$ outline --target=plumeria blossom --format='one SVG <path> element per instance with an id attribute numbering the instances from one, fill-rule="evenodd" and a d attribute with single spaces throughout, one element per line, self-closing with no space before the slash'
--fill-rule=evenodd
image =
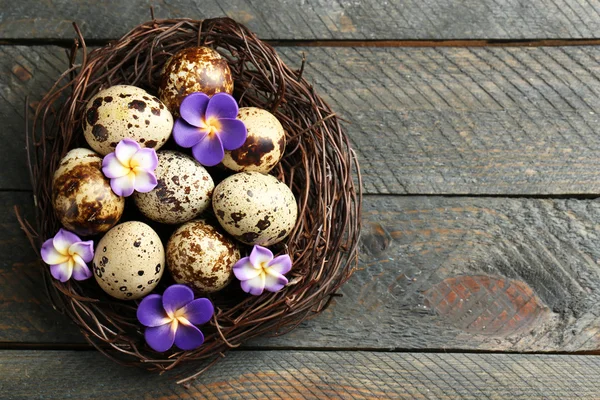
<path id="1" fill-rule="evenodd" d="M 112 189 L 117 195 L 126 197 L 131 195 L 134 190 L 144 193 L 152 190 L 157 186 L 157 181 L 154 172 L 158 164 L 158 160 L 155 150 L 151 148 L 143 148 L 135 141 L 131 139 L 123 139 L 118 143 L 114 152 L 105 156 L 102 163 L 102 170 L 105 176 L 110 179 L 110 184 Z"/>
<path id="2" fill-rule="evenodd" d="M 137 311 L 137 317 L 141 324 L 147 327 L 145 331 L 145 338 L 149 346 L 157 352 L 164 352 L 170 349 L 174 344 L 182 350 L 193 350 L 204 343 L 204 335 L 196 325 L 200 325 L 209 321 L 214 313 L 214 307 L 211 301 L 206 298 L 194 299 L 194 292 L 185 285 L 175 284 L 167 288 L 162 295 L 154 294 L 145 297 L 139 305 Z"/>
<path id="3" fill-rule="evenodd" d="M 173 130 L 173 136 L 176 143 L 180 146 L 186 148 L 191 148 L 195 159 L 204 166 L 215 166 L 224 159 L 224 150 L 235 150 L 243 145 L 247 136 L 247 130 L 244 122 L 236 118 L 238 113 L 238 104 L 232 96 L 226 93 L 218 93 L 210 97 L 200 91 L 189 95 L 183 100 L 180 106 L 180 113 L 181 117 L 176 120 Z"/>
<path id="4" fill-rule="evenodd" d="M 281 255 L 274 258 L 272 252 L 268 249 L 259 245 L 255 245 L 249 256 L 241 259 L 233 266 L 233 271 L 235 275 L 241 282 L 242 289 L 246 292 L 257 296 L 263 293 L 264 289 L 270 292 L 276 292 L 283 288 L 288 282 L 287 278 L 283 275 L 291 271 L 292 263 L 289 255 Z"/>
<path id="5" fill-rule="evenodd" d="M 83 241 L 75 234 L 61 228 L 56 235 L 43 243 L 41 250 L 41 255 L 44 262 L 50 265 L 51 274 L 56 279 L 62 282 L 66 282 L 72 277 L 76 280 L 84 280 L 89 278 L 93 275 L 87 265 L 94 257 L 93 241 Z"/>

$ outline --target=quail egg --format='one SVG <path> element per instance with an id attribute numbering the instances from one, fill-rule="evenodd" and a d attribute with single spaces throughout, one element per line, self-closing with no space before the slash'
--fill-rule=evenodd
<path id="1" fill-rule="evenodd" d="M 213 195 L 213 209 L 221 226 L 236 239 L 246 244 L 267 246 L 278 242 L 287 237 L 295 225 L 298 212 L 295 198 L 288 186 L 274 177 L 257 172 L 242 172 L 228 177 L 215 187 Z"/>
<path id="2" fill-rule="evenodd" d="M 88 102 L 84 114 L 83 122 L 84 136 L 90 147 L 102 155 L 106 155 L 114 151 L 117 145 L 122 139 L 129 138 L 136 141 L 142 146 L 157 150 L 162 147 L 170 136 L 173 126 L 173 117 L 160 100 L 140 88 L 127 85 L 116 85 L 101 91 Z"/>

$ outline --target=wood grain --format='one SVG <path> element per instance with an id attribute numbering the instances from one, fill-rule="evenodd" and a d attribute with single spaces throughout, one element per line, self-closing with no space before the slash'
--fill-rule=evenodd
<path id="1" fill-rule="evenodd" d="M 345 125 L 361 162 L 365 193 L 379 194 L 599 195 L 600 191 L 600 127 L 597 111 L 600 107 L 600 47 L 515 48 L 318 48 L 279 47 L 279 52 L 290 66 L 299 67 L 303 52 L 309 61 L 304 74 L 339 115 L 350 122 Z M 0 46 L 0 121 L 3 127 L 0 134 L 5 151 L 0 159 L 0 170 L 11 172 L 0 175 L 0 189 L 25 189 L 29 187 L 26 171 L 23 135 L 23 102 L 28 93 L 32 104 L 49 87 L 66 65 L 63 49 L 56 47 Z"/>
<path id="2" fill-rule="evenodd" d="M 249 346 L 277 348 L 449 349 L 531 351 L 579 351 L 600 349 L 600 227 L 600 203 L 592 200 L 561 200 L 369 196 L 365 198 L 359 269 L 341 291 L 343 297 L 335 300 L 333 306 L 287 335 L 250 341 Z M 83 342 L 73 326 L 51 310 L 46 300 L 32 254 L 9 211 L 3 211 L 0 254 L 11 254 L 2 263 L 0 293 L 1 341 L 7 345 L 21 342 L 65 344 Z M 28 194 L 0 193 L 2 209 L 9 209 L 12 203 L 28 203 Z"/>
<path id="3" fill-rule="evenodd" d="M 149 7 L 153 4 L 157 18 L 184 17 L 199 19 L 211 17 L 228 16 L 246 24 L 263 39 L 462 39 L 587 38 L 596 37 L 600 28 L 600 6 L 597 2 L 569 0 L 560 3 L 537 0 L 510 3 L 491 0 L 473 2 L 397 0 L 382 2 L 374 0 L 360 1 L 343 0 L 334 2 L 319 0 L 300 1 L 288 0 L 267 0 L 258 2 L 247 0 L 208 1 L 186 0 L 158 1 L 134 0 L 125 2 L 114 0 L 103 1 L 81 0 L 66 2 L 41 2 L 34 0 L 26 0 L 4 7 L 0 27 L 0 38 L 73 38 L 72 21 L 78 22 L 87 38 L 118 38 L 137 24 L 150 19 Z"/>
<path id="4" fill-rule="evenodd" d="M 470 399 L 493 398 L 528 399 L 594 399 L 600 397 L 600 386 L 596 383 L 600 371 L 600 358 L 589 356 L 486 354 L 389 353 L 373 352 L 247 351 L 232 352 L 186 388 L 174 384 L 171 376 L 157 376 L 137 370 L 116 366 L 99 354 L 94 352 L 44 351 L 1 351 L 0 356 L 0 383 L 4 398 L 17 400 L 34 398 L 55 399 L 73 398 L 82 399 L 120 399 L 124 398 L 171 399 L 179 398 L 234 399 L 258 398 L 263 399 L 319 399 L 330 398 L 353 399 Z"/>

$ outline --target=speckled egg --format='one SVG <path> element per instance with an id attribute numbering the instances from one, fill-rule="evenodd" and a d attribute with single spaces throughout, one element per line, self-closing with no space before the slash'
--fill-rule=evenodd
<path id="1" fill-rule="evenodd" d="M 195 220 L 184 224 L 174 232 L 167 244 L 167 265 L 174 279 L 178 283 L 188 284 L 200 292 L 209 293 L 221 290 L 232 280 L 233 274 L 232 267 L 240 258 L 240 252 L 236 244 L 230 239 L 221 233 L 214 227 L 202 220 Z"/>
<path id="2" fill-rule="evenodd" d="M 213 194 L 213 209 L 221 226 L 236 239 L 246 244 L 268 246 L 278 242 L 287 237 L 295 225 L 298 211 L 295 198 L 288 186 L 274 177 L 257 172 L 244 172 L 230 176 L 217 185 Z"/>
<path id="3" fill-rule="evenodd" d="M 189 47 L 181 50 L 173 55 L 166 63 L 162 73 L 161 82 L 158 91 L 160 98 L 174 115 L 179 115 L 179 107 L 183 99 L 188 95 L 195 92 L 202 92 L 210 96 L 220 92 L 233 93 L 233 79 L 227 61 L 216 51 L 207 47 Z"/>
<path id="4" fill-rule="evenodd" d="M 60 223 L 67 229 L 81 236 L 93 235 L 107 231 L 119 221 L 123 213 L 125 202 L 124 198 L 116 195 L 110 187 L 110 182 L 103 174 L 101 169 L 102 159 L 99 155 L 90 150 L 82 148 L 70 150 L 61 161 L 53 177 L 53 206 Z"/>
<path id="5" fill-rule="evenodd" d="M 140 88 L 126 85 L 116 85 L 101 91 L 88 102 L 85 111 L 83 121 L 84 136 L 90 147 L 102 155 L 106 155 L 113 151 L 121 139 L 129 138 L 135 140 L 143 147 L 158 149 L 163 146 L 170 136 L 173 126 L 173 116 L 159 99 Z"/>
<path id="6" fill-rule="evenodd" d="M 168 224 L 174 224 L 186 222 L 196 217 L 209 207 L 214 187 L 214 182 L 204 167 L 191 157 L 183 153 L 175 151 L 160 151 L 157 153 L 158 159 L 158 165 L 155 171 L 157 185 L 155 189 L 146 193 L 135 192 L 134 197 L 135 204 L 144 215 L 155 221 Z"/>
<path id="7" fill-rule="evenodd" d="M 243 171 L 255 171 L 267 173 L 279 162 L 284 153 L 286 142 L 285 132 L 280 122 L 274 115 L 267 111 L 256 107 L 245 107 L 239 109 L 238 118 L 243 121 L 246 126 L 248 134 L 245 143 L 238 149 L 231 151 L 225 151 L 225 155 L 222 162 L 225 167 L 238 172 Z"/>
<path id="8" fill-rule="evenodd" d="M 131 300 L 138 299 L 150 293 L 156 286 L 163 275 L 165 263 L 165 253 L 161 240 L 155 231 L 148 225 L 137 221 L 129 221 L 118 225 L 105 234 L 96 247 L 93 263 L 93 270 L 96 281 L 106 293 L 118 299 L 125 300 Z"/>

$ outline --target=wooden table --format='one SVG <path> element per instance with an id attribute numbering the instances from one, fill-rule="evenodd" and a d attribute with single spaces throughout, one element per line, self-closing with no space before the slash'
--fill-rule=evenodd
<path id="1" fill-rule="evenodd" d="M 173 384 L 169 377 L 119 367 L 86 346 L 73 324 L 50 308 L 42 288 L 40 271 L 12 212 L 15 203 L 32 216 L 32 198 L 24 161 L 24 97 L 32 108 L 66 66 L 65 48 L 71 45 L 71 21 L 78 21 L 90 45 L 102 44 L 148 18 L 150 1 L 0 1 L 0 255 L 0 398 L 114 399 L 121 398 L 326 398 L 600 398 L 600 310 L 600 204 L 595 199 L 600 192 L 600 43 L 600 2 L 591 0 L 480 2 L 431 1 L 267 0 L 154 1 L 156 17 L 234 17 L 274 44 L 286 62 L 298 68 L 303 54 L 308 58 L 305 75 L 347 123 L 346 128 L 362 165 L 365 196 L 359 270 L 341 291 L 343 295 L 325 312 L 282 338 L 255 340 L 229 355 L 187 389 Z"/>

